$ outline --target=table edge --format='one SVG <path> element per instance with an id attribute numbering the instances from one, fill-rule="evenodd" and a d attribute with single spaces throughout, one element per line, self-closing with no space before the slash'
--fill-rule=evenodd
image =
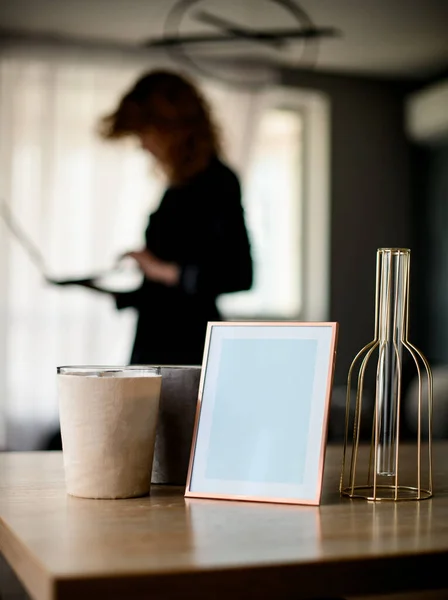
<path id="1" fill-rule="evenodd" d="M 0 550 L 8 564 L 30 595 L 37 600 L 52 600 L 54 595 L 54 588 L 55 578 L 49 573 L 44 565 L 39 559 L 14 532 L 0 515 Z"/>

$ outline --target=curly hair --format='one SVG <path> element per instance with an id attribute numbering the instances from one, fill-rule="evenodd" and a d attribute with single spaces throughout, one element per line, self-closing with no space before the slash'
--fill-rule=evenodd
<path id="1" fill-rule="evenodd" d="M 156 70 L 142 76 L 128 92 L 124 95 L 115 111 L 101 120 L 100 133 L 104 139 L 115 139 L 138 134 L 152 127 L 165 136 L 168 141 L 167 159 L 160 165 L 173 183 L 184 183 L 206 168 L 212 157 L 220 153 L 220 141 L 218 131 L 211 114 L 209 104 L 195 85 L 183 76 L 169 71 Z"/>

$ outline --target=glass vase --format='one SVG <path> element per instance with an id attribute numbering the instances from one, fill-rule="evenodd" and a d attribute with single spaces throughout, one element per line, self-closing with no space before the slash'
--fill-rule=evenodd
<path id="1" fill-rule="evenodd" d="M 408 340 L 409 308 L 410 250 L 399 248 L 381 248 L 377 253 L 374 339 L 357 354 L 350 368 L 348 376 L 345 437 L 340 491 L 344 495 L 374 500 L 424 499 L 432 495 L 431 421 L 432 415 L 432 376 L 430 367 L 424 355 Z M 401 485 L 399 468 L 400 428 L 403 389 L 402 382 L 403 361 L 406 354 L 410 355 L 418 374 L 419 387 L 415 477 L 410 485 Z M 368 462 L 359 460 L 360 433 L 366 413 L 363 409 L 364 383 L 367 366 L 373 363 L 375 370 L 375 399 L 371 427 L 372 434 Z M 428 427 L 423 432 L 422 421 L 422 395 L 423 385 L 427 386 Z M 355 395 L 350 389 L 357 369 L 358 376 Z M 353 431 L 350 461 L 348 452 L 350 431 Z M 352 396 L 356 396 L 353 411 Z M 422 469 L 423 461 L 425 465 L 424 473 Z M 421 484 L 424 475 L 425 485 Z"/>

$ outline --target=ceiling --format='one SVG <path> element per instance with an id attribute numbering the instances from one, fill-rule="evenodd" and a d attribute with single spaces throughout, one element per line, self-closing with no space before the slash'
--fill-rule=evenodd
<path id="1" fill-rule="evenodd" d="M 316 25 L 336 27 L 342 31 L 342 37 L 325 39 L 320 44 L 317 69 L 344 72 L 354 72 L 392 77 L 430 77 L 448 67 L 448 0 L 301 0 L 300 4 L 310 15 Z M 0 26 L 4 33 L 9 31 L 37 37 L 56 36 L 92 42 L 136 46 L 141 45 L 144 40 L 161 36 L 164 30 L 167 14 L 175 2 L 171 0 L 0 0 Z M 187 14 L 180 27 L 181 33 L 218 32 L 211 27 L 198 23 L 193 17 L 197 11 L 204 10 L 243 26 L 258 30 L 266 28 L 288 28 L 296 26 L 290 15 L 271 0 L 197 0 Z M 273 50 L 252 42 L 215 44 L 206 48 L 198 46 L 192 50 L 196 58 L 203 53 L 217 57 L 302 66 L 299 60 L 301 49 L 301 42 L 289 43 L 285 51 Z"/>

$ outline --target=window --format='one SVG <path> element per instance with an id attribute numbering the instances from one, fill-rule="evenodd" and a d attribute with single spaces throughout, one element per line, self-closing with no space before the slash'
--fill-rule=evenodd
<path id="1" fill-rule="evenodd" d="M 302 185 L 303 181 L 302 148 L 303 119 L 300 112 L 275 108 L 268 108 L 262 113 L 253 144 L 252 157 L 244 184 L 243 197 L 247 225 L 250 233 L 254 263 L 254 288 L 246 293 L 229 295 L 221 299 L 220 306 L 227 317 L 249 317 L 296 318 L 300 314 L 303 279 L 301 266 L 302 250 Z"/>
<path id="2" fill-rule="evenodd" d="M 329 224 L 330 214 L 329 191 L 329 156 L 330 122 L 329 101 L 323 94 L 308 91 L 280 88 L 266 93 L 259 109 L 258 126 L 253 136 L 251 157 L 244 181 L 243 201 L 246 212 L 246 220 L 251 236 L 255 268 L 253 289 L 248 292 L 225 296 L 220 299 L 220 305 L 226 317 L 233 318 L 288 319 L 308 321 L 325 321 L 328 317 L 329 293 Z"/>

